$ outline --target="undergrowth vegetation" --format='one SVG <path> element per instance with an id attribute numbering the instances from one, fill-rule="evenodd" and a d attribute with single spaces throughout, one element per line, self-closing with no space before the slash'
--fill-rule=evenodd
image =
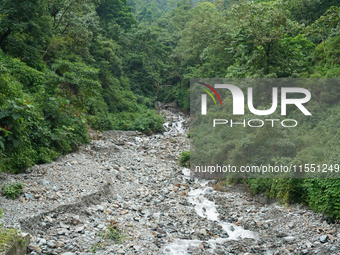
<path id="1" fill-rule="evenodd" d="M 6 185 L 6 183 L 2 188 L 2 194 L 8 199 L 14 199 L 18 197 L 22 192 L 23 186 L 24 188 L 24 183 L 11 183 L 10 185 Z"/>

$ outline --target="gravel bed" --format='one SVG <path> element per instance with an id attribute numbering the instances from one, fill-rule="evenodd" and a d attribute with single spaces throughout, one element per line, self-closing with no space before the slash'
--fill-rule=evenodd
<path id="1" fill-rule="evenodd" d="M 182 167 L 178 166 L 178 161 L 181 151 L 189 150 L 189 140 L 186 136 L 188 117 L 173 110 L 161 109 L 168 123 L 166 127 L 169 132 L 147 136 L 137 132 L 109 131 L 100 134 L 100 140 L 93 140 L 90 145 L 81 146 L 78 151 L 62 157 L 50 164 L 38 165 L 26 170 L 23 174 L 13 175 L 6 173 L 0 174 L 0 183 L 21 182 L 25 184 L 24 191 L 17 200 L 8 200 L 0 195 L 0 208 L 4 208 L 5 212 L 1 221 L 5 227 L 14 227 L 30 233 L 33 239 L 28 248 L 30 254 L 143 254 L 272 254 L 340 254 L 339 245 L 340 234 L 338 224 L 329 224 L 322 215 L 318 214 L 299 204 L 286 207 L 275 202 L 267 203 L 261 195 L 251 198 L 242 185 L 224 187 L 224 191 L 215 191 L 216 180 L 205 181 L 205 187 L 201 181 L 184 175 Z M 198 213 L 198 204 L 203 200 L 210 201 L 217 217 L 214 221 Z M 119 233 L 123 241 L 116 243 L 107 237 L 109 227 Z M 250 230 L 254 237 L 233 237 L 236 232 L 242 230 Z M 198 200 L 190 200 L 191 193 L 198 190 L 204 191 Z M 209 207 L 199 209 L 204 214 L 208 215 Z M 222 227 L 223 223 L 229 225 L 227 230 Z"/>

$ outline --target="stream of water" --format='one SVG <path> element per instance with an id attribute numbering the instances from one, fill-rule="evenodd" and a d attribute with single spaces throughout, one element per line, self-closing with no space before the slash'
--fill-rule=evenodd
<path id="1" fill-rule="evenodd" d="M 245 238 L 256 238 L 252 231 L 246 230 L 242 227 L 231 223 L 220 221 L 218 217 L 219 213 L 217 212 L 215 203 L 207 199 L 204 194 L 217 192 L 210 187 L 206 187 L 209 181 L 205 180 L 200 180 L 196 178 L 195 182 L 200 184 L 202 188 L 196 189 L 192 189 L 188 194 L 188 201 L 195 206 L 195 211 L 199 216 L 207 218 L 208 220 L 215 221 L 228 233 L 229 237 L 227 238 L 223 238 L 211 239 L 206 242 L 211 246 L 210 251 L 213 252 L 215 248 L 217 243 L 222 243 L 228 240 L 235 240 Z M 163 252 L 166 254 L 176 255 L 189 254 L 188 250 L 189 246 L 198 246 L 202 241 L 198 240 L 176 239 L 172 243 L 167 245 L 163 248 Z M 183 171 L 184 178 L 190 178 L 190 170 L 185 168 Z"/>
<path id="2" fill-rule="evenodd" d="M 217 193 L 210 187 L 206 187 L 209 181 L 195 178 L 195 182 L 200 184 L 201 188 L 196 189 L 192 189 L 188 194 L 187 198 L 189 202 L 195 206 L 195 210 L 198 215 L 212 221 L 216 221 L 230 237 L 224 238 L 211 239 L 206 242 L 210 244 L 210 251 L 213 252 L 215 248 L 217 243 L 222 243 L 228 240 L 232 240 L 246 238 L 256 238 L 252 231 L 246 230 L 242 227 L 231 223 L 225 222 L 219 220 L 219 214 L 216 209 L 216 206 L 214 202 L 208 200 L 204 195 L 208 193 Z M 203 241 L 199 240 L 175 239 L 173 242 L 163 247 L 163 251 L 165 254 L 174 255 L 189 254 L 188 248 L 191 246 L 197 246 Z M 188 132 L 182 127 L 185 120 L 181 115 L 177 115 L 178 121 L 170 123 L 168 122 L 163 124 L 163 126 L 168 133 L 172 134 L 177 132 L 181 133 Z M 183 172 L 183 178 L 192 178 L 191 175 L 190 170 L 184 167 Z"/>

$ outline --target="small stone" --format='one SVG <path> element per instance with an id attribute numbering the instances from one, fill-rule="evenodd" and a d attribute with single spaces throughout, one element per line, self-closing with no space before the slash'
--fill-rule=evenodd
<path id="1" fill-rule="evenodd" d="M 58 235 L 65 235 L 66 231 L 62 230 L 60 231 L 58 231 Z"/>
<path id="2" fill-rule="evenodd" d="M 41 249 L 40 249 L 39 245 L 31 245 L 31 243 L 28 247 L 29 250 L 32 251 L 39 253 L 41 253 Z"/>
<path id="3" fill-rule="evenodd" d="M 230 225 L 229 228 L 229 230 L 234 231 L 235 231 L 235 229 L 233 225 Z"/>
<path id="4" fill-rule="evenodd" d="M 112 210 L 110 209 L 106 209 L 105 208 L 104 213 L 108 214 L 112 213 Z"/>
<path id="5" fill-rule="evenodd" d="M 136 252 L 139 252 L 141 248 L 141 246 L 134 245 L 133 247 Z"/>
<path id="6" fill-rule="evenodd" d="M 105 227 L 105 225 L 104 224 L 100 224 L 96 227 L 100 229 L 106 228 Z"/>
<path id="7" fill-rule="evenodd" d="M 39 246 L 43 245 L 47 243 L 46 239 L 43 239 L 43 238 L 39 240 Z"/>
<path id="8" fill-rule="evenodd" d="M 154 219 L 158 219 L 160 217 L 160 213 L 154 213 L 153 216 Z"/>
<path id="9" fill-rule="evenodd" d="M 119 249 L 117 252 L 117 254 L 125 254 L 125 251 L 123 249 Z"/>
<path id="10" fill-rule="evenodd" d="M 49 247 L 53 248 L 57 245 L 53 242 L 55 241 L 48 241 L 47 244 Z"/>
<path id="11" fill-rule="evenodd" d="M 84 227 L 85 226 L 79 226 L 81 227 L 77 227 L 75 230 L 75 232 L 79 232 L 78 233 L 82 231 L 83 231 Z"/>
<path id="12" fill-rule="evenodd" d="M 33 196 L 31 194 L 25 193 L 24 194 L 25 198 L 29 199 L 33 199 Z"/>
<path id="13" fill-rule="evenodd" d="M 69 229 L 69 225 L 65 225 L 67 224 L 60 223 L 61 228 Z"/>
<path id="14" fill-rule="evenodd" d="M 291 252 L 294 251 L 294 247 L 290 245 L 288 245 L 284 248 L 287 250 Z"/>
<path id="15" fill-rule="evenodd" d="M 56 245 L 57 248 L 65 246 L 64 245 L 64 243 L 59 241 L 58 242 L 57 240 Z"/>
<path id="16" fill-rule="evenodd" d="M 201 229 L 200 232 L 202 234 L 205 236 L 207 235 L 207 233 L 205 229 Z"/>
<path id="17" fill-rule="evenodd" d="M 282 238 L 284 239 L 283 240 L 286 242 L 291 242 L 295 240 L 295 237 L 293 236 L 287 236 Z"/>
<path id="18" fill-rule="evenodd" d="M 189 245 L 188 249 L 187 249 L 189 253 L 197 253 L 199 250 L 199 248 L 195 246 L 191 245 Z"/>
<path id="19" fill-rule="evenodd" d="M 337 251 L 338 249 L 338 247 L 334 246 L 331 248 L 331 251 Z"/>
<path id="20" fill-rule="evenodd" d="M 50 183 L 46 180 L 42 179 L 41 181 L 40 179 L 38 183 L 45 186 L 49 184 Z"/>
<path id="21" fill-rule="evenodd" d="M 320 242 L 323 243 L 327 242 L 328 238 L 328 236 L 327 235 L 323 235 L 319 237 Z"/>

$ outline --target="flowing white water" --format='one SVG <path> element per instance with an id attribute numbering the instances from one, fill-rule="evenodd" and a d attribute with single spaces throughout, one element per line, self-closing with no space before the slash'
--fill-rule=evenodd
<path id="1" fill-rule="evenodd" d="M 234 224 L 221 221 L 218 219 L 219 213 L 217 212 L 215 203 L 211 201 L 204 197 L 204 194 L 211 193 L 217 193 L 211 188 L 205 185 L 210 181 L 195 179 L 195 182 L 200 184 L 203 188 L 195 189 L 191 190 L 188 194 L 188 201 L 193 204 L 194 204 L 196 213 L 200 216 L 212 221 L 216 221 L 230 237 L 224 238 L 211 239 L 206 242 L 210 244 L 210 250 L 212 253 L 215 248 L 217 243 L 222 243 L 228 240 L 232 240 L 246 238 L 255 238 L 253 232 L 244 229 L 240 226 L 237 226 Z M 167 245 L 162 249 L 165 254 L 179 255 L 180 254 L 189 254 L 188 250 L 189 246 L 197 246 L 203 241 L 197 240 L 175 239 L 173 242 Z M 183 169 L 184 178 L 189 178 L 190 174 L 190 169 Z"/>
<path id="2" fill-rule="evenodd" d="M 200 180 L 195 177 L 195 182 L 200 184 L 202 188 L 196 189 L 192 189 L 188 194 L 188 201 L 195 206 L 195 211 L 199 216 L 207 218 L 207 220 L 215 221 L 222 227 L 224 231 L 228 233 L 229 237 L 227 238 L 223 238 L 211 239 L 206 242 L 210 245 L 209 251 L 213 252 L 215 248 L 217 243 L 222 243 L 228 240 L 232 240 L 246 238 L 255 238 L 254 234 L 250 231 L 244 229 L 240 226 L 237 226 L 234 224 L 221 221 L 218 219 L 219 213 L 217 212 L 215 203 L 211 201 L 204 197 L 205 194 L 210 193 L 217 193 L 211 188 L 206 186 L 209 181 L 205 180 Z M 198 240 L 176 239 L 173 242 L 163 247 L 164 254 L 179 255 L 189 254 L 188 249 L 191 245 L 197 247 L 202 241 Z M 179 133 L 183 133 L 187 132 L 183 126 L 185 119 L 180 115 L 176 114 L 175 118 L 179 118 L 175 121 L 169 122 L 164 123 L 163 126 L 167 133 L 172 134 Z M 184 168 L 182 172 L 185 179 L 192 177 L 189 169 Z"/>
<path id="3" fill-rule="evenodd" d="M 171 134 L 176 133 L 185 133 L 186 130 L 183 128 L 183 124 L 185 121 L 185 119 L 180 115 L 176 115 L 175 119 L 176 118 L 178 118 L 178 120 L 171 122 L 167 122 L 163 124 L 163 126 L 166 131 L 167 132 Z"/>

